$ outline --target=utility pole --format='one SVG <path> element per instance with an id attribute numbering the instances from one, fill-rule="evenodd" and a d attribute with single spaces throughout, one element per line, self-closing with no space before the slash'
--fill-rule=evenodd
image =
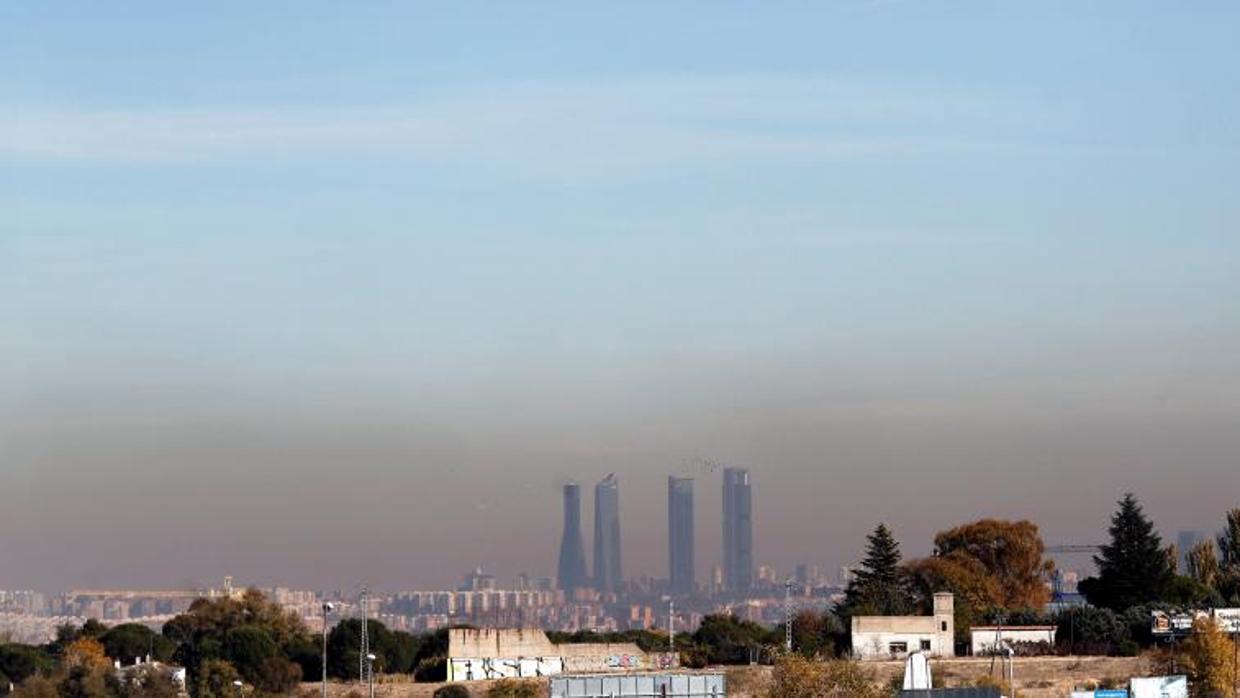
<path id="1" fill-rule="evenodd" d="M 323 602 L 322 607 L 322 646 L 321 669 L 321 692 L 322 698 L 327 698 L 327 646 L 328 624 L 328 615 L 334 608 L 333 604 L 329 602 Z"/>
<path id="2" fill-rule="evenodd" d="M 793 646 L 793 629 L 792 631 L 793 617 L 792 592 L 793 582 L 791 578 L 787 578 L 785 582 L 785 652 L 791 654 Z"/>
<path id="3" fill-rule="evenodd" d="M 675 639 L 675 629 L 674 625 L 675 621 L 674 612 L 674 599 L 669 598 L 668 617 L 669 641 L 669 653 L 675 652 L 675 647 L 674 643 Z"/>
<path id="4" fill-rule="evenodd" d="M 368 589 L 363 586 L 359 599 L 362 611 L 361 622 L 361 632 L 359 658 L 359 681 L 366 682 L 368 670 L 366 657 L 370 654 L 368 632 Z"/>

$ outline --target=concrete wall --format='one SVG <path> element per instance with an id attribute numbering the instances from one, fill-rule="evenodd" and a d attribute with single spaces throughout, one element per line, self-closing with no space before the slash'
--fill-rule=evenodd
<path id="1" fill-rule="evenodd" d="M 450 629 L 449 634 L 449 680 L 475 680 L 495 678 L 526 678 L 556 675 L 564 672 L 599 673 L 672 668 L 676 665 L 672 656 L 649 655 L 632 643 L 575 643 L 557 644 L 550 642 L 543 631 L 531 629 L 488 629 Z"/>
<path id="2" fill-rule="evenodd" d="M 1054 647 L 1056 635 L 1056 626 L 1032 626 L 1016 627 L 1004 626 L 1000 628 L 993 626 L 976 626 L 971 629 L 971 653 L 976 656 L 984 655 L 994 647 L 997 639 L 1001 642 L 1008 643 L 1032 643 L 1045 642 Z"/>

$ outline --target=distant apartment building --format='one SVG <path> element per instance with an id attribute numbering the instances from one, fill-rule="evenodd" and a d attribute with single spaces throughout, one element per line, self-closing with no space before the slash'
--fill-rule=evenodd
<path id="1" fill-rule="evenodd" d="M 696 589 L 695 568 L 694 531 L 694 481 L 690 478 L 680 478 L 672 476 L 668 478 L 668 536 L 669 578 L 670 590 L 675 593 L 684 594 L 692 593 Z"/>
<path id="2" fill-rule="evenodd" d="M 621 534 L 619 504 L 619 489 L 617 476 L 613 473 L 608 475 L 595 485 L 594 548 L 594 588 L 604 594 L 614 594 L 621 590 L 623 583 L 623 577 L 621 561 Z"/>
<path id="3" fill-rule="evenodd" d="M 726 590 L 732 592 L 747 592 L 753 587 L 752 516 L 752 497 L 749 470 L 736 468 L 725 468 L 723 472 L 723 583 Z"/>

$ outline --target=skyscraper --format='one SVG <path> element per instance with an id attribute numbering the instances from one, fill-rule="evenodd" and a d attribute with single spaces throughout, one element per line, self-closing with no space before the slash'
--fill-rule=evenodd
<path id="1" fill-rule="evenodd" d="M 668 476 L 668 540 L 670 589 L 676 593 L 692 593 L 695 589 L 694 526 L 694 508 L 693 479 Z"/>
<path id="2" fill-rule="evenodd" d="M 560 588 L 570 593 L 579 588 L 585 587 L 588 583 L 580 518 L 580 489 L 578 483 L 570 482 L 563 487 L 564 517 L 564 525 L 558 564 L 558 583 Z"/>
<path id="3" fill-rule="evenodd" d="M 613 472 L 596 484 L 595 492 L 594 551 L 594 587 L 602 593 L 614 593 L 620 589 L 622 582 L 620 520 L 618 498 L 618 481 Z"/>
<path id="4" fill-rule="evenodd" d="M 736 592 L 748 591 L 752 587 L 753 573 L 751 503 L 751 487 L 748 469 L 724 468 L 723 475 L 723 557 L 724 586 L 726 590 Z"/>

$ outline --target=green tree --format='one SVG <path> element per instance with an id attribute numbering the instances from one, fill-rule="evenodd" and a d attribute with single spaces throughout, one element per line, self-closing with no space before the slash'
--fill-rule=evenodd
<path id="1" fill-rule="evenodd" d="M 226 658 L 248 683 L 257 683 L 260 669 L 266 661 L 277 656 L 278 648 L 270 633 L 263 628 L 251 624 L 228 630 L 224 639 Z"/>
<path id="2" fill-rule="evenodd" d="M 907 574 L 901 565 L 901 556 L 899 545 L 889 528 L 884 523 L 867 536 L 866 554 L 848 587 L 838 614 L 845 619 L 855 615 L 901 615 L 911 613 L 915 607 Z"/>
<path id="3" fill-rule="evenodd" d="M 1152 522 L 1146 517 L 1138 500 L 1132 493 L 1127 493 L 1119 502 L 1119 509 L 1112 517 L 1109 530 L 1110 542 L 1102 546 L 1100 555 L 1093 557 L 1100 574 L 1081 582 L 1080 589 L 1090 604 L 1119 611 L 1134 606 L 1159 600 L 1174 575 L 1163 549 L 1161 538 L 1155 530 Z"/>
<path id="4" fill-rule="evenodd" d="M 1121 648 L 1132 642 L 1130 628 L 1119 615 L 1110 609 L 1090 606 L 1079 606 L 1064 610 L 1056 616 L 1055 623 L 1057 627 L 1056 638 L 1057 645 L 1068 654 L 1095 655 L 1119 654 Z M 1144 621 L 1148 626 L 1149 620 L 1147 614 Z"/>
<path id="5" fill-rule="evenodd" d="M 14 683 L 19 684 L 42 671 L 50 671 L 54 664 L 53 659 L 38 647 L 12 643 L 0 645 L 0 671 Z"/>
<path id="6" fill-rule="evenodd" d="M 778 639 L 772 631 L 750 621 L 739 620 L 728 614 L 713 614 L 705 617 L 692 636 L 692 642 L 704 651 L 708 662 L 712 664 L 744 664 L 750 661 L 751 653 L 776 644 Z"/>
<path id="7" fill-rule="evenodd" d="M 128 623 L 115 626 L 105 631 L 99 638 L 109 658 L 120 661 L 125 665 L 132 664 L 136 658 L 141 658 L 149 655 L 156 661 L 169 661 L 175 648 L 171 641 L 144 625 L 133 623 Z"/>

